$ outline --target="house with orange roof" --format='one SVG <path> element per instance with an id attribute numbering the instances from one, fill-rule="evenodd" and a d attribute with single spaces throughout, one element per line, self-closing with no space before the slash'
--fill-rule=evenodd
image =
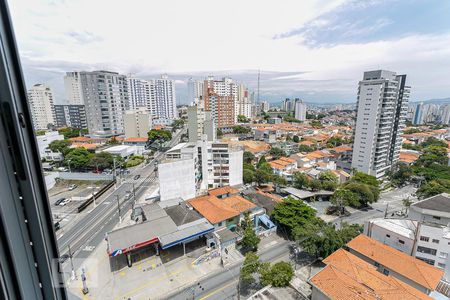
<path id="1" fill-rule="evenodd" d="M 437 268 L 425 262 L 386 245 L 363 234 L 361 234 L 346 244 L 349 252 L 357 256 L 363 260 L 376 267 L 378 271 L 386 275 L 389 275 L 418 290 L 428 295 L 435 290 L 444 275 L 444 271 Z"/>
<path id="2" fill-rule="evenodd" d="M 71 148 L 85 148 L 87 150 L 94 150 L 101 146 L 100 144 L 90 143 L 72 143 L 70 147 Z"/>
<path id="3" fill-rule="evenodd" d="M 386 275 L 378 271 L 376 267 L 370 264 L 353 254 L 343 249 L 339 249 L 322 261 L 327 266 L 314 275 L 309 281 L 312 286 L 312 295 L 311 299 L 315 300 L 330 299 L 347 300 L 351 299 L 384 300 L 397 300 L 401 299 L 422 300 L 431 300 L 432 298 L 426 294 L 412 287 L 391 275 Z"/>
<path id="4" fill-rule="evenodd" d="M 200 196 L 187 201 L 193 208 L 196 211 L 206 218 L 210 223 L 214 225 L 216 229 L 223 227 L 226 227 L 231 230 L 234 231 L 244 218 L 244 214 L 248 212 L 252 220 L 256 216 L 264 214 L 264 210 L 248 200 L 234 192 L 238 191 L 230 187 L 211 190 L 208 195 Z"/>
<path id="5" fill-rule="evenodd" d="M 146 137 L 130 137 L 123 139 L 123 145 L 129 145 L 144 146 L 147 144 L 148 138 Z"/>
<path id="6" fill-rule="evenodd" d="M 280 157 L 279 159 L 272 161 L 269 162 L 269 164 L 272 168 L 273 172 L 277 175 L 284 177 L 284 174 L 289 171 L 294 170 L 297 168 L 297 161 L 293 159 L 285 157 Z"/>
<path id="7" fill-rule="evenodd" d="M 416 161 L 419 159 L 420 153 L 416 151 L 406 150 L 401 150 L 399 156 L 399 162 L 406 165 L 411 165 Z"/>

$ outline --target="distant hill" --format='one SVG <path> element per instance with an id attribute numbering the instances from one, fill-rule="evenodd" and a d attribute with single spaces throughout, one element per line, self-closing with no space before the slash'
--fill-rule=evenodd
<path id="1" fill-rule="evenodd" d="M 422 102 L 425 104 L 437 104 L 439 105 L 450 104 L 450 98 L 443 98 L 441 99 L 432 99 L 421 101 L 413 101 L 410 103 L 414 104 L 418 104 Z"/>

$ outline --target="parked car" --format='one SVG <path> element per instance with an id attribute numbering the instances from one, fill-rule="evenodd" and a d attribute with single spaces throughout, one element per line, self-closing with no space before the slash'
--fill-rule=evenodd
<path id="1" fill-rule="evenodd" d="M 60 263 L 64 263 L 66 261 L 70 258 L 69 254 L 64 254 L 62 255 L 61 255 L 59 259 L 60 261 Z"/>
<path id="2" fill-rule="evenodd" d="M 68 187 L 69 191 L 73 190 L 77 188 L 77 185 L 76 184 L 73 184 L 69 185 L 69 189 Z"/>
<path id="3" fill-rule="evenodd" d="M 65 167 L 59 167 L 58 170 L 62 172 L 66 172 L 70 170 L 69 169 Z"/>
<path id="4" fill-rule="evenodd" d="M 132 197 L 132 195 L 131 191 L 127 191 L 125 195 L 125 199 L 128 200 Z"/>
<path id="5" fill-rule="evenodd" d="M 61 202 L 60 202 L 59 206 L 64 206 L 68 204 L 71 200 L 70 198 L 66 198 Z"/>
<path id="6" fill-rule="evenodd" d="M 57 201 L 55 201 L 54 205 L 58 206 L 67 198 L 62 198 L 58 199 Z"/>
<path id="7" fill-rule="evenodd" d="M 134 180 L 136 180 L 140 178 L 140 175 L 139 174 L 134 176 Z"/>

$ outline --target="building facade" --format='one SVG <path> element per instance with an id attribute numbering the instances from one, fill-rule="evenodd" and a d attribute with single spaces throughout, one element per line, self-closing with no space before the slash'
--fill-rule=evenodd
<path id="1" fill-rule="evenodd" d="M 188 91 L 187 99 L 188 103 L 196 104 L 200 101 L 198 100 L 203 97 L 204 87 L 204 82 L 199 80 L 194 80 L 193 78 L 189 78 L 187 83 Z"/>
<path id="2" fill-rule="evenodd" d="M 67 72 L 65 76 L 64 77 L 64 84 L 65 88 L 66 98 L 69 104 L 74 105 L 83 105 L 84 103 L 83 92 L 81 84 L 81 72 L 77 71 L 73 71 L 75 72 Z"/>
<path id="3" fill-rule="evenodd" d="M 188 128 L 189 142 L 196 142 L 201 140 L 204 134 L 206 135 L 208 141 L 216 141 L 216 127 L 210 111 L 206 111 L 198 106 L 189 106 L 187 111 L 188 117 Z"/>
<path id="4" fill-rule="evenodd" d="M 167 75 L 162 75 L 160 79 L 154 79 L 155 96 L 155 100 L 152 109 L 152 118 L 156 120 L 154 121 L 159 124 L 170 124 L 173 120 L 177 118 L 176 98 L 175 87 L 175 81 L 170 79 L 169 79 Z"/>
<path id="5" fill-rule="evenodd" d="M 58 128 L 65 127 L 70 127 L 82 129 L 88 129 L 85 106 L 80 104 L 78 105 L 55 105 L 55 109 L 56 125 Z"/>
<path id="6" fill-rule="evenodd" d="M 394 72 L 382 70 L 364 72 L 363 80 L 359 82 L 358 96 L 357 101 L 357 118 L 354 136 L 354 140 L 352 160 L 352 168 L 367 174 L 380 178 L 398 162 L 402 139 L 401 135 L 404 127 L 409 97 L 410 87 L 406 85 L 406 75 L 398 75 Z"/>
<path id="7" fill-rule="evenodd" d="M 101 136 L 108 136 L 123 133 L 123 116 L 129 105 L 128 94 L 128 84 L 126 76 L 115 72 L 103 71 L 94 71 L 92 72 L 70 72 L 66 74 L 67 81 L 73 82 L 77 82 L 80 86 L 83 100 L 85 107 L 87 123 L 90 134 Z M 74 73 L 77 73 L 79 77 L 78 81 L 72 78 Z M 77 91 L 74 88 L 71 94 L 76 95 L 73 91 Z"/>
<path id="8" fill-rule="evenodd" d="M 144 80 L 132 77 L 127 77 L 128 84 L 128 88 L 129 108 L 133 110 L 141 108 L 145 108 L 150 114 L 151 112 L 152 114 L 155 100 L 155 86 L 153 80 Z"/>
<path id="9" fill-rule="evenodd" d="M 235 105 L 237 101 L 237 85 L 233 83 L 232 78 L 224 78 L 221 80 L 214 80 L 214 78 L 210 76 L 204 83 L 203 102 L 202 104 L 206 111 L 210 111 L 217 127 L 219 128 L 228 127 L 235 125 L 237 120 L 236 107 Z"/>
<path id="10" fill-rule="evenodd" d="M 136 137 L 148 137 L 148 133 L 152 127 L 151 116 L 145 107 L 142 107 L 138 109 L 130 110 L 126 111 L 123 117 L 124 121 L 124 128 L 125 138 Z"/>
<path id="11" fill-rule="evenodd" d="M 301 121 L 305 121 L 306 119 L 306 105 L 303 100 L 297 99 L 296 98 L 295 105 L 295 110 L 294 114 L 295 118 Z"/>
<path id="12" fill-rule="evenodd" d="M 35 84 L 32 88 L 28 90 L 28 100 L 32 118 L 33 126 L 35 130 L 47 130 L 51 126 L 56 124 L 56 120 L 54 104 L 54 100 L 53 93 L 50 87 L 43 84 Z"/>

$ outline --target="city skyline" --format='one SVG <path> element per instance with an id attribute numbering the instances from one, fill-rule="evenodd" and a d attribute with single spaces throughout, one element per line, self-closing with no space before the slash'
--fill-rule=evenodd
<path id="1" fill-rule="evenodd" d="M 180 105 L 187 103 L 187 82 L 190 77 L 201 79 L 211 74 L 217 78 L 228 76 L 247 85 L 250 90 L 256 90 L 257 72 L 261 69 L 261 99 L 279 103 L 285 97 L 299 97 L 308 102 L 356 102 L 355 87 L 365 69 L 392 69 L 408 75 L 414 88 L 411 92 L 411 102 L 450 97 L 450 92 L 445 81 L 445 71 L 450 66 L 448 41 L 450 22 L 445 17 L 449 3 L 415 1 L 406 6 L 397 1 L 373 1 L 361 3 L 350 1 L 315 1 L 298 4 L 295 0 L 278 7 L 265 2 L 248 2 L 229 6 L 220 16 L 211 13 L 211 6 L 198 4 L 201 9 L 194 10 L 184 2 L 157 3 L 147 10 L 145 2 L 123 7 L 108 2 L 109 16 L 122 21 L 98 27 L 98 16 L 89 21 L 90 14 L 97 11 L 96 6 L 105 6 L 101 1 L 83 7 L 83 2 L 43 1 L 33 3 L 11 2 L 11 8 L 28 86 L 39 82 L 51 86 L 55 94 L 55 103 L 65 103 L 63 77 L 65 72 L 80 70 L 90 71 L 104 69 L 147 79 L 156 78 L 164 72 L 175 80 Z M 170 21 L 154 13 L 152 18 L 145 18 L 141 15 L 155 10 L 170 12 L 181 26 L 169 26 Z M 235 17 L 231 24 L 219 21 L 232 13 Z M 206 44 L 201 42 L 206 33 L 210 42 Z M 365 16 L 354 23 L 354 16 Z M 227 43 L 219 37 L 227 35 Z M 29 24 L 35 25 L 31 31 Z M 84 7 L 92 8 L 87 12 Z"/>

